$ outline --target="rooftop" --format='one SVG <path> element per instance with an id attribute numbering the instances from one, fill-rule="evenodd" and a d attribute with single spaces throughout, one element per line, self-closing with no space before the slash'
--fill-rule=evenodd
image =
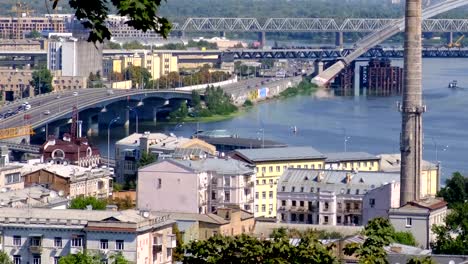
<path id="1" fill-rule="evenodd" d="M 287 145 L 283 143 L 270 140 L 262 140 L 249 138 L 229 137 L 214 137 L 208 138 L 210 137 L 206 138 L 203 138 L 203 140 L 211 144 L 216 145 L 224 145 L 235 146 L 241 148 L 271 148 L 276 147 L 274 148 L 283 147 L 287 147 Z"/>
<path id="2" fill-rule="evenodd" d="M 323 154 L 311 147 L 288 147 L 284 148 L 271 148 L 249 149 L 242 149 L 234 151 L 234 155 L 237 155 L 246 160 L 250 162 L 275 161 L 299 160 L 316 159 L 325 159 L 325 156 Z"/>
<path id="3" fill-rule="evenodd" d="M 215 172 L 219 174 L 233 175 L 248 174 L 254 174 L 254 169 L 249 166 L 249 164 L 230 158 L 225 159 L 219 158 L 206 158 L 208 159 L 196 160 L 189 160 L 167 159 L 165 160 L 173 163 L 174 164 L 182 166 L 190 170 L 197 172 L 202 172 L 211 171 Z"/>
<path id="4" fill-rule="evenodd" d="M 295 192 L 300 192 L 300 188 L 304 187 L 304 192 L 311 192 L 311 188 L 315 188 L 317 192 L 319 187 L 321 192 L 325 191 L 344 194 L 344 190 L 349 194 L 355 194 L 364 195 L 369 190 L 376 188 L 394 181 L 399 181 L 400 177 L 399 173 L 375 172 L 364 172 L 366 171 L 352 173 L 350 172 L 339 170 L 324 170 L 298 169 L 288 168 L 283 174 L 279 180 L 278 184 L 278 188 L 285 187 L 285 192 L 291 192 L 293 187 L 295 187 Z"/>
<path id="5" fill-rule="evenodd" d="M 153 214 L 158 215 L 168 215 L 170 219 L 178 221 L 197 221 L 215 224 L 223 225 L 229 223 L 228 221 L 217 215 L 212 213 L 206 214 L 190 213 L 168 212 L 152 212 Z"/>
<path id="6" fill-rule="evenodd" d="M 71 178 L 76 179 L 84 177 L 101 177 L 110 176 L 111 174 L 107 169 L 101 168 L 96 168 L 92 169 L 86 168 L 80 166 L 72 165 L 57 164 L 41 163 L 34 163 L 32 164 L 24 164 L 22 170 L 22 174 L 29 174 L 39 170 L 44 170 L 65 178 Z"/>
<path id="7" fill-rule="evenodd" d="M 328 158 L 326 158 L 326 162 L 331 162 L 348 161 L 369 160 L 379 160 L 380 158 L 374 155 L 364 152 L 338 152 L 336 153 L 327 153 L 323 154 Z"/>
<path id="8" fill-rule="evenodd" d="M 394 171 L 400 171 L 401 163 L 401 154 L 397 153 L 395 154 L 381 154 L 376 156 L 381 159 L 380 168 L 381 170 L 389 172 Z M 437 165 L 427 161 L 423 160 L 422 163 L 422 169 L 428 170 L 429 169 L 436 169 Z"/>
<path id="9" fill-rule="evenodd" d="M 64 197 L 60 196 L 60 194 L 54 191 L 48 189 L 41 186 L 33 186 L 22 189 L 9 191 L 0 192 L 0 207 L 9 207 L 22 208 L 30 206 L 35 207 L 53 207 L 56 205 L 62 205 L 67 203 L 69 201 Z"/>
<path id="10" fill-rule="evenodd" d="M 409 202 L 400 208 L 390 209 L 391 214 L 392 213 L 398 214 L 403 213 L 426 213 L 431 211 L 438 210 L 444 208 L 446 208 L 447 204 L 443 199 L 438 198 L 434 198 L 428 197 L 430 198 L 425 198 L 418 201 Z"/>
<path id="11" fill-rule="evenodd" d="M 140 138 L 145 137 L 148 139 L 149 148 L 155 148 L 174 149 L 187 142 L 191 139 L 188 138 L 178 137 L 173 134 L 168 135 L 161 133 L 145 133 L 144 134 L 138 133 L 134 133 L 116 142 L 116 145 L 124 145 L 130 147 L 140 147 Z"/>

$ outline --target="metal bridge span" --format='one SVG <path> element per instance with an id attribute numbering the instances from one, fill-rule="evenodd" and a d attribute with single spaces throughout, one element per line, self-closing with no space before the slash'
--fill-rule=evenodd
<path id="1" fill-rule="evenodd" d="M 394 35 L 404 30 L 405 26 L 404 18 L 402 18 L 397 21 L 384 27 L 384 28 L 376 32 L 374 32 L 365 37 L 358 42 L 356 44 L 357 49 L 315 77 L 312 81 L 319 86 L 324 86 L 330 82 L 334 77 L 350 63 L 366 52 L 371 48 Z M 424 20 L 455 8 L 463 6 L 468 4 L 468 0 L 448 0 L 433 5 L 423 10 L 422 16 Z"/>
<path id="2" fill-rule="evenodd" d="M 268 18 L 263 21 L 258 18 L 241 18 L 219 17 L 191 17 L 182 21 L 176 17 L 175 21 L 180 21 L 182 22 L 173 22 L 173 31 L 194 32 L 372 32 L 384 29 L 388 26 L 399 23 L 401 19 L 375 18 L 349 18 L 345 19 L 325 18 Z M 424 19 L 422 27 L 422 32 L 468 32 L 468 19 Z"/>

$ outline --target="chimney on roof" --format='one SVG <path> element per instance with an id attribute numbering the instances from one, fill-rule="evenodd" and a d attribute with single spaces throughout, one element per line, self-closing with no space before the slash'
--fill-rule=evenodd
<path id="1" fill-rule="evenodd" d="M 353 175 L 353 174 L 348 172 L 347 174 L 346 172 L 346 184 L 349 184 L 351 182 Z"/>

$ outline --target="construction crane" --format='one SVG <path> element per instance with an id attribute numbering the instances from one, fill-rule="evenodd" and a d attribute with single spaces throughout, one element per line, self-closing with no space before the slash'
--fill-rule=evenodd
<path id="1" fill-rule="evenodd" d="M 28 136 L 33 135 L 35 134 L 33 130 L 31 125 L 26 125 L 22 126 L 3 129 L 0 129 L 0 140 L 13 138 L 23 136 Z"/>
<path id="2" fill-rule="evenodd" d="M 461 35 L 455 42 L 452 42 L 447 44 L 447 48 L 458 48 L 462 47 L 462 40 L 464 39 L 465 35 Z"/>

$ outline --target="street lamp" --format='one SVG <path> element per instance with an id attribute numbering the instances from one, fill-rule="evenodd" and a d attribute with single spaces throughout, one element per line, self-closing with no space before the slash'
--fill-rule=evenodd
<path id="1" fill-rule="evenodd" d="M 155 125 L 156 125 L 157 119 L 157 111 L 158 109 L 163 107 L 167 105 L 169 105 L 169 100 L 165 100 L 164 104 L 161 106 L 154 106 L 153 109 L 153 120 Z"/>
<path id="2" fill-rule="evenodd" d="M 139 128 L 138 120 L 139 122 L 138 112 L 136 108 L 145 104 L 141 101 L 135 106 L 137 107 L 131 107 L 129 106 L 127 107 L 129 111 L 133 111 L 135 113 L 136 119 L 136 133 L 138 133 L 138 126 Z"/>
<path id="3" fill-rule="evenodd" d="M 111 125 L 117 122 L 120 118 L 119 116 L 110 121 L 108 125 L 108 133 L 107 156 L 107 164 L 108 170 L 110 167 L 110 129 Z"/>

